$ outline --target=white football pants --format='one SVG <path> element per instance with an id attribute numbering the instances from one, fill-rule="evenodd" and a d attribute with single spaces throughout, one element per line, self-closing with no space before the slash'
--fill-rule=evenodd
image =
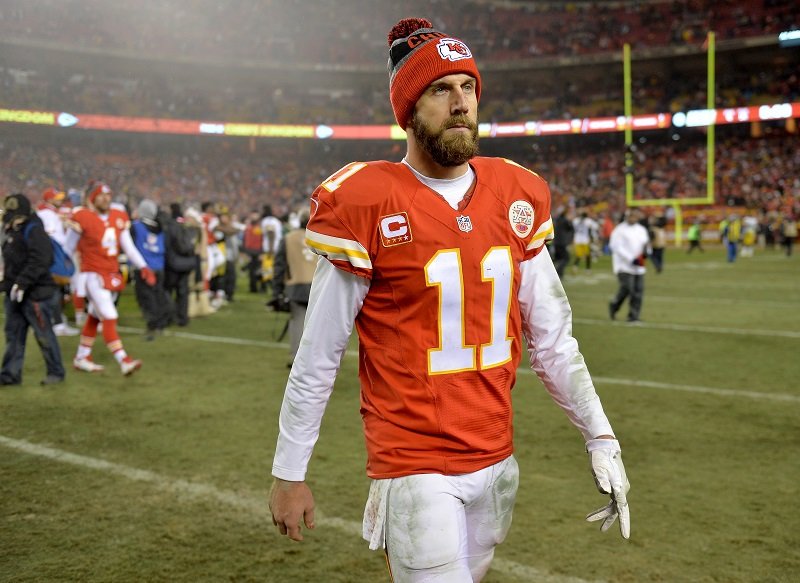
<path id="1" fill-rule="evenodd" d="M 85 294 L 90 303 L 87 311 L 101 321 L 118 319 L 118 313 L 115 304 L 117 293 L 109 290 L 105 288 L 103 279 L 100 274 L 91 272 L 82 273 L 85 284 Z"/>
<path id="2" fill-rule="evenodd" d="M 470 474 L 451 476 L 435 474 L 423 474 L 373 481 L 380 486 L 371 488 L 367 513 L 382 505 L 385 513 L 384 527 L 386 551 L 394 583 L 460 583 L 481 581 L 488 570 L 494 554 L 494 547 L 504 540 L 511 524 L 513 510 L 519 479 L 519 470 L 515 458 L 511 456 L 499 463 Z M 373 500 L 373 492 L 383 500 Z"/>

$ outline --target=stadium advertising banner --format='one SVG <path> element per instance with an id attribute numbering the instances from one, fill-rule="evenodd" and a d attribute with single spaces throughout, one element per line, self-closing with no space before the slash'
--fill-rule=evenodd
<path id="1" fill-rule="evenodd" d="M 195 135 L 217 135 L 243 137 L 270 138 L 368 140 L 405 140 L 405 132 L 396 125 L 305 125 L 221 122 L 139 117 L 130 117 L 0 108 L 0 123 L 30 124 L 101 131 Z M 620 132 L 629 128 L 635 131 L 666 129 L 672 127 L 683 128 L 800 118 L 800 102 L 718 109 L 703 109 L 684 112 L 635 115 L 628 118 L 624 116 L 479 124 L 479 136 L 489 138 Z"/>

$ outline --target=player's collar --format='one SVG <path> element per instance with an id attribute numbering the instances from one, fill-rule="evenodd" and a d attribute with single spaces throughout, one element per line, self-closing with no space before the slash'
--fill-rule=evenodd
<path id="1" fill-rule="evenodd" d="M 466 172 L 462 176 L 451 179 L 442 179 L 432 178 L 424 175 L 411 166 L 404 157 L 402 163 L 408 167 L 417 179 L 445 200 L 450 206 L 459 210 L 464 208 L 469 201 L 475 188 L 476 180 L 475 170 L 469 164 Z"/>

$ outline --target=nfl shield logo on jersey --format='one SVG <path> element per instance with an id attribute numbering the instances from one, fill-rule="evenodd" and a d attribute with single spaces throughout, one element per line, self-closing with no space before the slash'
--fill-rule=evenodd
<path id="1" fill-rule="evenodd" d="M 470 232 L 473 228 L 470 217 L 468 216 L 461 215 L 456 217 L 457 223 L 460 230 L 464 232 Z"/>

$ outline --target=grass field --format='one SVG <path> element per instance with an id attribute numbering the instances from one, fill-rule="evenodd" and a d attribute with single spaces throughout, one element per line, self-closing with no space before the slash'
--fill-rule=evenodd
<path id="1" fill-rule="evenodd" d="M 298 544 L 277 535 L 266 512 L 266 494 L 286 371 L 286 347 L 273 339 L 283 323 L 264 309 L 264 298 L 241 294 L 235 303 L 179 332 L 145 343 L 130 289 L 121 301 L 123 337 L 127 350 L 145 363 L 139 374 L 123 379 L 99 342 L 95 359 L 109 366 L 99 377 L 70 371 L 65 385 L 41 388 L 42 361 L 34 342 L 30 342 L 23 386 L 0 389 L 0 581 L 215 581 L 388 582 L 382 555 L 370 552 L 358 534 L 368 484 L 360 422 L 355 358 L 346 356 L 308 474 L 320 514 L 317 528 Z M 621 443 L 631 484 L 632 540 L 624 542 L 616 529 L 604 534 L 582 517 L 605 502 L 593 485 L 581 438 L 529 371 L 522 370 L 514 393 L 517 452 L 522 477 L 512 531 L 499 550 L 486 582 L 792 582 L 800 580 L 800 310 L 800 258 L 764 252 L 728 265 L 719 249 L 692 256 L 668 248 L 666 272 L 647 274 L 642 326 L 609 322 L 606 304 L 616 285 L 606 257 L 590 273 L 568 274 L 565 284 L 574 308 L 574 330 Z M 65 361 L 71 361 L 78 339 L 61 338 Z"/>

